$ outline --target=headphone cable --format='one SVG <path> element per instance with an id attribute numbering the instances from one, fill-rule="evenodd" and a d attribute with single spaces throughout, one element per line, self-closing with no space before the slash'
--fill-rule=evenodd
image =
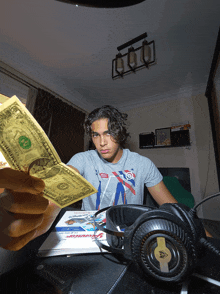
<path id="1" fill-rule="evenodd" d="M 191 217 L 196 217 L 197 213 L 196 212 L 197 207 L 204 203 L 205 202 L 213 198 L 220 196 L 220 192 L 217 193 L 212 195 L 208 197 L 207 197 L 201 201 L 190 210 L 189 213 Z M 211 242 L 210 242 L 204 238 L 201 238 L 200 242 L 203 246 L 219 256 L 220 254 L 219 248 L 218 250 Z"/>
<path id="2" fill-rule="evenodd" d="M 198 207 L 199 206 L 205 202 L 215 197 L 220 196 L 220 192 L 217 193 L 212 195 L 211 195 L 207 197 L 201 201 L 192 208 L 189 213 L 192 217 L 195 217 L 196 215 L 196 210 Z"/>

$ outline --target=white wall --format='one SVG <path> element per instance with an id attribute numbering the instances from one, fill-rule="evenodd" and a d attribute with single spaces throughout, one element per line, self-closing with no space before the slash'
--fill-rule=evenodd
<path id="1" fill-rule="evenodd" d="M 8 76 L 1 72 L 0 75 L 0 93 L 6 96 L 11 97 L 15 95 L 24 103 L 26 103 L 27 100 L 29 87 L 26 86 L 12 78 Z"/>
<path id="2" fill-rule="evenodd" d="M 150 103 L 145 107 L 133 109 L 128 112 L 129 130 L 131 137 L 129 141 L 129 148 L 133 151 L 145 156 L 151 159 L 155 163 L 157 167 L 186 167 L 190 168 L 191 186 L 192 193 L 197 203 L 206 196 L 214 193 L 218 191 L 218 184 L 211 130 L 207 100 L 204 95 L 192 96 L 179 93 L 179 97 L 168 100 L 154 103 Z M 190 133 L 191 147 L 181 147 L 154 149 L 139 149 L 139 133 L 155 131 L 155 129 L 169 127 L 174 123 L 179 124 L 188 121 L 191 125 Z M 220 218 L 217 213 L 213 213 L 213 209 L 216 211 L 214 203 L 204 217 L 212 219 Z M 199 209 L 199 216 L 203 217 L 202 209 Z"/>

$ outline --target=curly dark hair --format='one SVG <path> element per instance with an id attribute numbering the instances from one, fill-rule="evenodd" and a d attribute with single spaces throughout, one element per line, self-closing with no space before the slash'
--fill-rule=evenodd
<path id="1" fill-rule="evenodd" d="M 127 132 L 126 125 L 127 116 L 129 116 L 125 113 L 121 113 L 120 111 L 113 107 L 109 105 L 104 105 L 103 107 L 97 108 L 90 113 L 86 118 L 84 123 L 84 127 L 87 134 L 91 135 L 91 126 L 94 121 L 104 118 L 108 118 L 108 129 L 110 133 L 110 134 L 119 145 L 124 149 L 126 141 L 129 136 L 129 133 Z"/>

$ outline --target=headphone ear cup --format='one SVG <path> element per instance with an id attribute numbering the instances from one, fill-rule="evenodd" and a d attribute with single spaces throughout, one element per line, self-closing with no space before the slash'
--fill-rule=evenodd
<path id="1" fill-rule="evenodd" d="M 123 244 L 123 238 L 121 237 L 111 235 L 107 234 L 107 238 L 108 244 L 114 248 L 122 248 Z"/>
<path id="2" fill-rule="evenodd" d="M 198 215 L 193 215 L 192 210 L 188 207 L 182 204 L 178 203 L 173 204 L 167 203 L 165 203 L 160 207 L 171 213 L 175 216 L 185 224 L 188 226 L 185 230 L 192 241 L 195 245 L 195 250 L 198 258 L 202 257 L 204 253 L 204 249 L 200 241 L 202 237 L 203 238 L 206 238 L 205 230 L 201 220 L 196 216 Z M 177 224 L 179 223 L 177 220 Z"/>
<path id="3" fill-rule="evenodd" d="M 197 241 L 198 241 L 198 226 L 196 226 L 193 217 L 189 215 L 190 209 L 190 208 L 182 204 L 178 203 L 174 204 L 166 203 L 162 205 L 161 208 L 165 209 L 170 212 L 179 219 L 183 221 L 183 222 L 187 224 L 188 228 L 189 229 L 193 239 Z"/>
<path id="4" fill-rule="evenodd" d="M 193 270 L 196 262 L 195 247 L 191 239 L 187 235 L 182 227 L 168 220 L 162 219 L 152 219 L 145 222 L 140 225 L 135 232 L 132 239 L 132 255 L 133 261 L 141 267 L 147 275 L 161 281 L 168 282 L 182 282 Z"/>

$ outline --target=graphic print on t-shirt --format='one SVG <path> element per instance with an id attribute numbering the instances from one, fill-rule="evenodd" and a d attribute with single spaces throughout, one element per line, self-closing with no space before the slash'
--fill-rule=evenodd
<path id="1" fill-rule="evenodd" d="M 117 171 L 119 172 L 114 171 L 110 174 L 104 173 L 99 173 L 96 171 L 99 177 L 99 184 L 96 201 L 96 209 L 99 210 L 101 205 L 102 201 L 104 201 L 105 197 L 108 197 L 108 202 L 112 205 L 123 204 L 127 204 L 126 193 L 126 192 L 130 191 L 133 195 L 136 195 L 135 190 L 135 177 L 136 177 L 132 170 L 131 171 L 127 170 L 123 170 L 125 171 Z"/>

